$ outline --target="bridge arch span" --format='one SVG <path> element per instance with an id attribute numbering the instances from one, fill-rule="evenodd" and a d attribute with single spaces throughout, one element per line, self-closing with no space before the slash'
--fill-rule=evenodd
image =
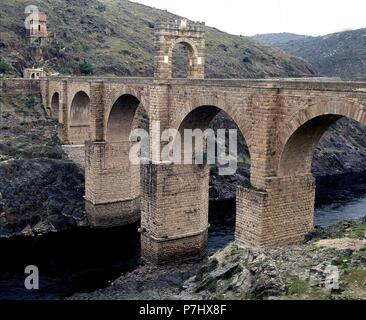
<path id="1" fill-rule="evenodd" d="M 192 105 L 184 112 L 179 115 L 177 121 L 175 122 L 177 130 L 183 137 L 184 129 L 193 129 L 191 130 L 199 129 L 203 131 L 209 128 L 210 125 L 217 116 L 226 118 L 225 125 L 229 125 L 230 128 L 223 127 L 222 129 L 236 129 L 238 133 L 238 142 L 243 142 L 248 149 L 249 156 L 250 154 L 250 146 L 247 139 L 248 133 L 245 125 L 246 123 L 239 117 L 237 113 L 233 112 L 222 106 L 217 99 L 209 96 L 201 96 L 198 101 L 194 101 Z"/>
<path id="2" fill-rule="evenodd" d="M 251 148 L 251 130 L 247 115 L 242 112 L 241 108 L 233 107 L 233 104 L 228 100 L 226 96 L 222 96 L 215 94 L 200 94 L 192 97 L 186 105 L 185 107 L 178 109 L 171 119 L 172 127 L 179 129 L 182 125 L 184 121 L 195 115 L 196 109 L 209 108 L 213 112 L 218 110 L 216 114 L 223 112 L 230 118 L 232 122 L 236 124 L 241 134 L 242 134 L 249 149 Z M 215 117 L 214 115 L 212 119 Z"/>
<path id="3" fill-rule="evenodd" d="M 117 142 L 128 141 L 131 132 L 134 126 L 134 121 L 136 121 L 136 113 L 141 103 L 139 99 L 132 95 L 128 94 L 124 94 L 117 99 L 113 104 L 110 110 L 106 119 L 106 132 L 105 136 L 107 142 Z"/>
<path id="4" fill-rule="evenodd" d="M 316 104 L 301 110 L 292 117 L 281 136 L 281 141 L 282 149 L 279 161 L 278 170 L 278 176 L 282 177 L 302 174 L 310 174 L 313 155 L 314 151 L 323 135 L 334 123 L 342 118 L 348 118 L 356 121 L 365 126 L 366 126 L 366 106 L 360 104 L 355 102 L 344 100 L 338 100 L 336 101 L 329 101 L 323 105 Z"/>
<path id="5" fill-rule="evenodd" d="M 69 117 L 71 126 L 72 125 L 89 125 L 90 123 L 90 99 L 88 95 L 88 94 L 83 91 L 78 91 L 74 96 L 71 103 L 70 112 Z"/>
<path id="6" fill-rule="evenodd" d="M 92 225 L 97 226 L 124 225 L 134 223 L 140 219 L 140 198 L 141 194 L 140 177 L 140 165 L 131 162 L 129 156 L 130 150 L 133 143 L 130 140 L 130 135 L 133 129 L 142 127 L 148 131 L 148 118 L 140 99 L 133 94 L 127 93 L 127 90 L 119 90 L 120 95 L 116 98 L 112 97 L 108 98 L 111 104 L 105 106 L 104 133 L 105 141 L 87 143 L 87 163 L 93 163 L 97 165 L 98 170 L 93 170 L 88 166 L 86 172 L 86 183 L 87 187 L 86 198 L 86 212 Z M 100 154 L 104 155 L 101 160 Z"/>
<path id="7" fill-rule="evenodd" d="M 122 90 L 118 90 L 113 96 L 108 99 L 110 103 L 106 104 L 104 124 L 104 136 L 107 142 L 116 142 L 120 140 L 128 140 L 131 130 L 139 126 L 137 112 L 139 112 L 139 116 L 143 116 L 145 121 L 148 122 L 149 113 L 147 100 L 140 90 L 133 88 L 123 88 Z"/>
<path id="8" fill-rule="evenodd" d="M 209 224 L 209 194 L 210 166 L 204 163 L 175 163 L 173 158 L 172 162 L 166 161 L 159 163 L 152 162 L 151 164 L 143 166 L 144 173 L 142 181 L 144 190 L 142 203 L 141 220 L 142 230 L 149 230 L 142 233 L 143 258 L 154 263 L 164 263 L 173 259 L 182 260 L 201 257 L 206 254 L 207 247 Z M 221 123 L 215 123 L 215 117 L 224 117 L 232 123 L 232 129 L 238 129 L 238 139 L 245 140 L 234 120 L 222 109 L 213 105 L 202 105 L 191 109 L 179 123 L 176 128 L 182 135 L 182 143 L 184 139 L 183 134 L 185 129 L 199 129 L 203 131 L 209 128 L 218 129 Z M 146 205 L 148 197 L 154 198 L 154 206 Z M 222 127 L 228 130 L 227 122 Z M 182 153 L 186 151 L 181 143 Z M 167 218 L 172 223 L 165 223 Z M 233 184 L 232 178 L 227 182 Z M 192 147 L 194 151 L 194 141 Z"/>
<path id="9" fill-rule="evenodd" d="M 356 100 L 352 100 L 341 98 L 337 100 L 332 99 L 326 100 L 322 96 L 318 102 L 310 105 L 308 99 L 306 107 L 293 114 L 288 122 L 278 132 L 279 150 L 279 156 L 276 176 L 266 178 L 266 189 L 264 193 L 252 191 L 251 193 L 262 201 L 261 209 L 266 215 L 266 220 L 262 227 L 262 239 L 258 239 L 253 242 L 250 237 L 245 237 L 241 243 L 250 245 L 256 242 L 269 246 L 287 245 L 303 241 L 306 234 L 312 230 L 314 226 L 315 180 L 311 172 L 312 160 L 315 149 L 323 135 L 334 123 L 343 118 L 353 119 L 366 126 L 366 114 L 365 107 Z M 247 197 L 247 204 L 254 208 L 256 202 Z M 263 236 L 272 234 L 273 238 Z"/>
<path id="10" fill-rule="evenodd" d="M 124 86 L 116 88 L 113 86 L 110 87 L 111 93 L 107 99 L 105 106 L 104 114 L 106 115 L 105 118 L 105 126 L 106 128 L 108 122 L 107 121 L 112 110 L 112 109 L 117 101 L 119 99 L 124 96 L 131 96 L 138 100 L 142 105 L 147 113 L 149 113 L 149 105 L 148 103 L 149 99 L 148 94 L 144 94 L 144 90 L 139 87 L 139 88 L 131 86 Z"/>
<path id="11" fill-rule="evenodd" d="M 186 129 L 199 129 L 204 130 L 208 127 L 210 123 L 217 114 L 222 111 L 222 109 L 213 105 L 202 105 L 197 107 L 196 107 L 189 111 L 180 122 L 179 127 L 179 131 Z"/>
<path id="12" fill-rule="evenodd" d="M 72 100 L 69 113 L 69 133 L 68 138 L 71 144 L 84 144 L 90 137 L 90 97 L 86 92 L 81 90 L 75 93 Z"/>

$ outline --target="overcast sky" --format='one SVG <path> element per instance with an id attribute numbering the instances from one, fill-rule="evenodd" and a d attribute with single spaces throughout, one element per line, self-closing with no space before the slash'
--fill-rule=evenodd
<path id="1" fill-rule="evenodd" d="M 213 26 L 221 30 L 234 34 L 240 34 L 249 36 L 257 34 L 268 33 L 289 32 L 308 35 L 323 35 L 335 32 L 366 27 L 366 0 L 133 0 L 137 2 L 161 9 L 166 9 L 171 12 L 185 17 L 195 21 L 204 21 L 209 26 Z"/>

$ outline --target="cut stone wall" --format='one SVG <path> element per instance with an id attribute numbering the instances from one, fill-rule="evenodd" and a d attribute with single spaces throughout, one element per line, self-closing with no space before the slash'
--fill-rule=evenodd
<path id="1" fill-rule="evenodd" d="M 143 192 L 141 212 L 142 244 L 142 258 L 153 263 L 159 262 L 163 263 L 170 260 L 188 260 L 201 257 L 205 253 L 207 241 L 208 217 L 208 190 L 209 172 L 208 167 L 202 167 L 194 165 L 186 165 L 156 164 L 151 163 L 143 166 L 142 183 Z"/>
<path id="2" fill-rule="evenodd" d="M 122 143 L 87 142 L 85 146 L 86 152 L 86 167 L 85 171 L 86 183 L 86 191 L 85 198 L 88 203 L 86 209 L 88 216 L 93 226 L 107 226 L 109 220 L 109 225 L 122 225 L 137 221 L 140 217 L 140 183 L 139 168 L 130 164 L 128 156 L 130 146 L 130 142 Z"/>
<path id="3" fill-rule="evenodd" d="M 24 79 L 0 79 L 0 93 L 13 94 L 37 93 L 40 92 L 40 81 L 36 80 Z"/>
<path id="4" fill-rule="evenodd" d="M 310 174 L 305 176 L 300 176 L 281 178 L 269 178 L 267 190 L 246 189 L 242 187 L 238 187 L 237 192 L 236 205 L 236 228 L 235 239 L 238 244 L 249 247 L 273 247 L 299 243 L 304 240 L 306 234 L 313 229 L 315 189 L 315 179 Z"/>
<path id="5" fill-rule="evenodd" d="M 146 262 L 156 265 L 160 265 L 176 263 L 199 260 L 205 257 L 207 253 L 207 241 L 208 235 L 207 230 L 197 235 L 189 236 L 184 238 L 163 240 L 157 240 L 152 238 L 147 234 L 143 233 L 141 236 L 141 241 L 142 259 Z"/>
<path id="6" fill-rule="evenodd" d="M 86 141 L 90 139 L 90 126 L 88 125 L 70 125 L 68 131 L 68 140 L 71 144 L 78 145 L 84 144 L 85 142 Z"/>

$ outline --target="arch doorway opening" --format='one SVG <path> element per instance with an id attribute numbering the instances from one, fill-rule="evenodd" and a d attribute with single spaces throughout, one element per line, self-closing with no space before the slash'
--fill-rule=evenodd
<path id="1" fill-rule="evenodd" d="M 172 78 L 188 78 L 192 72 L 194 61 L 194 52 L 192 47 L 189 43 L 177 43 L 173 50 L 172 61 Z"/>

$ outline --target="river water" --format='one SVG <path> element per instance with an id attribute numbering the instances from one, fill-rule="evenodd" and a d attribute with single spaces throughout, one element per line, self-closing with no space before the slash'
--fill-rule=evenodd
<path id="1" fill-rule="evenodd" d="M 0 300 L 7 299 L 56 299 L 66 297 L 78 292 L 89 292 L 105 287 L 123 273 L 138 267 L 140 263 L 140 249 L 138 229 L 138 223 L 132 226 L 109 229 L 91 229 L 87 228 L 30 238 L 20 237 L 0 240 L 1 255 L 0 262 Z M 360 175 L 346 175 L 335 178 L 317 179 L 317 191 L 315 217 L 315 224 L 324 227 L 332 225 L 344 220 L 356 219 L 366 215 L 366 174 Z M 235 200 L 222 201 L 210 203 L 210 228 L 208 249 L 211 254 L 234 240 L 235 216 Z M 40 290 L 28 291 L 24 288 L 24 268 L 28 265 L 37 265 L 40 272 Z"/>

